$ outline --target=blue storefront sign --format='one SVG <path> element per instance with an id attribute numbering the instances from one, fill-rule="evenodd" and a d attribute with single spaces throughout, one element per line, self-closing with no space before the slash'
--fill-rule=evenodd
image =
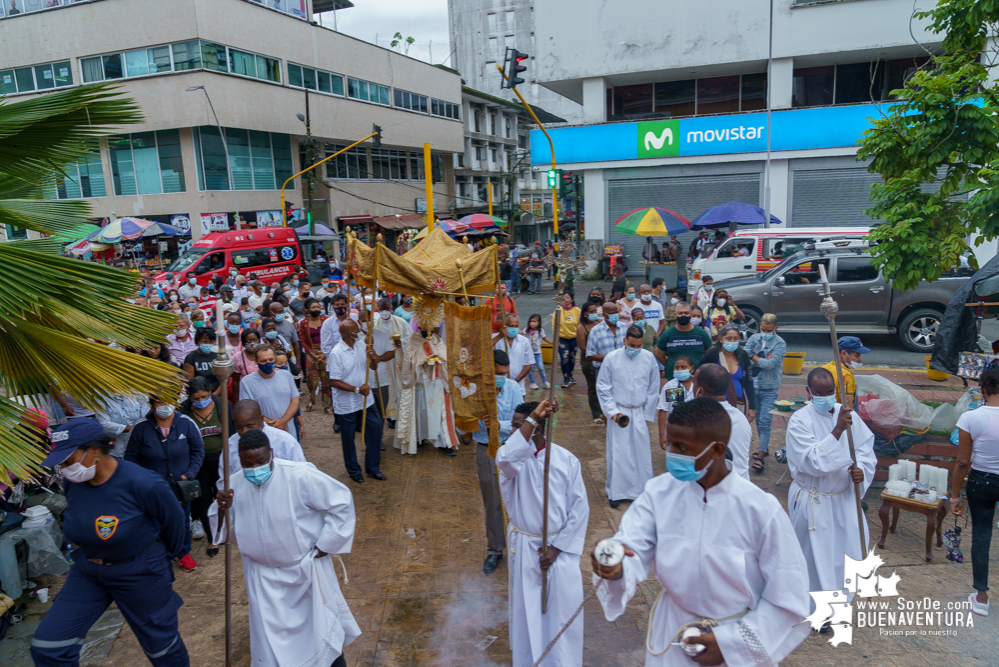
<path id="1" fill-rule="evenodd" d="M 549 129 L 559 163 L 579 163 L 660 158 L 667 157 L 765 152 L 767 148 L 767 113 L 762 112 L 724 116 L 712 116 Z M 771 151 L 781 151 L 849 147 L 855 145 L 864 131 L 870 127 L 870 119 L 881 114 L 885 108 L 872 104 L 777 111 L 771 114 Z M 531 162 L 537 165 L 550 164 L 551 156 L 548 142 L 539 130 L 531 132 Z"/>

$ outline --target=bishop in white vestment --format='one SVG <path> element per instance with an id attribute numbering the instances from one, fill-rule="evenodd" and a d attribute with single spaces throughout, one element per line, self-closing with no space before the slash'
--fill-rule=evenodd
<path id="1" fill-rule="evenodd" d="M 399 404 L 395 445 L 404 454 L 416 454 L 419 444 L 426 439 L 441 449 L 456 450 L 458 445 L 448 385 L 446 343 L 433 331 L 429 331 L 425 339 L 421 334 L 411 335 L 404 350 L 402 369 L 403 397 Z"/>
<path id="2" fill-rule="evenodd" d="M 625 513 L 614 538 L 626 546 L 624 562 L 614 567 L 601 566 L 594 557 L 594 586 L 604 580 L 597 593 L 608 622 L 616 621 L 651 570 L 662 588 L 651 615 L 645 658 L 646 667 L 690 667 L 695 663 L 675 644 L 684 624 L 710 619 L 720 622 L 700 638 L 711 653 L 704 664 L 738 666 L 777 666 L 808 634 L 810 625 L 801 622 L 809 612 L 807 568 L 790 523 L 777 499 L 734 473 L 724 456 L 730 421 L 721 405 L 712 399 L 699 398 L 674 405 L 666 426 L 671 449 L 667 453 L 667 472 L 651 480 Z"/>
<path id="3" fill-rule="evenodd" d="M 606 434 L 606 477 L 605 490 L 612 507 L 616 507 L 619 501 L 637 498 L 653 475 L 650 438 L 647 421 L 654 421 L 660 386 L 658 365 L 653 354 L 641 348 L 643 339 L 625 335 L 625 348 L 615 349 L 606 355 L 599 370 L 596 390 L 603 414 L 607 417 Z M 629 417 L 627 426 L 621 427 L 618 422 L 621 416 Z"/>
<path id="4" fill-rule="evenodd" d="M 242 474 L 232 476 L 229 497 L 221 489 L 209 513 L 216 533 L 220 506 L 232 506 L 229 515 L 234 536 L 240 551 L 249 604 L 251 666 L 256 667 L 329 667 L 361 632 L 341 592 L 331 556 L 350 552 L 354 536 L 355 516 L 352 495 L 347 487 L 317 469 L 313 464 L 275 459 L 263 431 L 248 431 L 242 435 L 240 446 Z"/>
<path id="5" fill-rule="evenodd" d="M 835 400 L 835 385 L 832 374 L 822 367 L 809 372 L 807 388 L 812 402 L 793 414 L 788 424 L 786 436 L 787 461 L 792 478 L 788 498 L 789 515 L 808 565 L 811 591 L 844 589 L 844 554 L 860 561 L 866 557 L 869 541 L 866 517 L 864 521 L 865 546 L 861 552 L 856 503 L 850 469 L 852 465 L 844 423 L 847 419 L 840 420 L 841 406 Z M 852 430 L 858 470 L 864 477 L 860 485 L 862 498 L 873 479 L 877 460 L 873 449 L 874 435 L 856 414 L 852 414 Z"/>
<path id="6" fill-rule="evenodd" d="M 500 471 L 500 488 L 509 519 L 508 535 L 509 563 L 509 626 L 512 663 L 515 667 L 532 666 L 583 601 L 583 587 L 579 560 L 583 551 L 589 514 L 589 508 L 579 460 L 565 448 L 552 444 L 549 475 L 549 553 L 555 557 L 548 567 L 548 597 L 546 614 L 541 613 L 541 562 L 539 553 L 542 535 L 545 445 L 543 436 L 545 414 L 551 414 L 545 401 L 540 405 L 530 403 L 520 406 L 534 413 L 516 412 L 512 420 L 513 433 L 497 452 L 496 461 Z M 546 667 L 577 667 L 582 664 L 584 614 L 580 613 L 541 663 Z M 529 416 L 539 424 L 536 428 L 524 419 Z"/>

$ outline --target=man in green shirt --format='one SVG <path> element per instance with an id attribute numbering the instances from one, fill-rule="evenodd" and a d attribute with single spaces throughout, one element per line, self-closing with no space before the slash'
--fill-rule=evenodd
<path id="1" fill-rule="evenodd" d="M 691 357 L 696 367 L 705 351 L 711 347 L 712 343 L 710 336 L 703 328 L 694 326 L 690 321 L 691 309 L 688 303 L 682 301 L 675 305 L 676 324 L 663 332 L 658 341 L 654 353 L 658 361 L 665 366 L 667 380 L 673 379 L 673 366 L 677 357 L 687 355 Z"/>

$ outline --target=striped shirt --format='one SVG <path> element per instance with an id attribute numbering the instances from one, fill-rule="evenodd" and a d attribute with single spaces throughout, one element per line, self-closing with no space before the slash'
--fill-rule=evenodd
<path id="1" fill-rule="evenodd" d="M 612 332 L 610 328 L 606 322 L 600 322 L 591 331 L 587 342 L 586 357 L 597 355 L 605 356 L 615 349 L 624 347 L 624 342 L 626 331 L 626 327 L 619 325 L 616 326 L 616 331 Z M 592 362 L 594 367 L 598 367 L 602 364 L 597 361 Z"/>

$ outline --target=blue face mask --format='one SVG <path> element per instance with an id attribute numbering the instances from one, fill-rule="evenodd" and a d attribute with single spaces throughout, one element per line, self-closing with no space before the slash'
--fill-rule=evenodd
<path id="1" fill-rule="evenodd" d="M 263 363 L 258 365 L 259 370 L 266 375 L 272 374 L 276 366 L 275 362 L 269 362 L 267 363 Z"/>
<path id="2" fill-rule="evenodd" d="M 240 333 L 241 329 L 242 328 L 238 325 L 228 325 L 228 330 L 231 334 L 236 335 Z"/>
<path id="3" fill-rule="evenodd" d="M 272 340 L 276 339 L 277 335 L 278 335 L 276 331 L 269 331 L 265 333 L 265 335 L 268 339 Z"/>
<path id="4" fill-rule="evenodd" d="M 272 471 L 270 467 L 270 463 L 259 467 L 251 468 L 243 468 L 242 472 L 247 480 L 253 484 L 259 486 L 265 483 L 270 478 Z"/>
<path id="5" fill-rule="evenodd" d="M 775 336 L 771 333 L 761 333 L 760 336 L 763 340 L 769 340 L 773 338 Z"/>
<path id="6" fill-rule="evenodd" d="M 700 480 L 706 475 L 711 463 L 700 470 L 695 469 L 695 461 L 710 450 L 710 446 L 696 456 L 690 456 L 673 453 L 667 450 L 666 455 L 666 464 L 668 472 L 676 479 L 687 482 Z"/>
<path id="7" fill-rule="evenodd" d="M 207 408 L 211 403 L 211 397 L 207 397 L 200 400 L 192 400 L 192 404 L 195 408 L 202 409 Z"/>
<path id="8" fill-rule="evenodd" d="M 515 338 L 518 334 L 518 328 L 516 327 L 507 327 L 507 336 L 511 338 Z"/>
<path id="9" fill-rule="evenodd" d="M 198 321 L 193 321 L 192 324 L 193 324 L 195 328 L 200 328 L 204 327 L 205 323 L 202 319 Z"/>
<path id="10" fill-rule="evenodd" d="M 673 374 L 674 378 L 681 382 L 687 381 L 691 377 L 691 372 L 688 370 L 675 370 Z"/>
<path id="11" fill-rule="evenodd" d="M 594 313 L 592 313 L 588 315 L 589 322 L 590 321 L 595 322 L 600 320 L 600 314 Z"/>
<path id="12" fill-rule="evenodd" d="M 619 319 L 619 314 L 612 314 L 607 316 L 607 320 L 609 324 L 613 324 L 615 325 L 618 323 Z"/>
<path id="13" fill-rule="evenodd" d="M 280 323 L 284 321 L 285 319 L 285 315 L 283 314 L 279 314 L 274 316 L 274 318 L 276 322 Z"/>
<path id="14" fill-rule="evenodd" d="M 213 345 L 209 344 L 200 344 L 199 349 L 202 354 L 210 354 L 213 350 Z"/>
<path id="15" fill-rule="evenodd" d="M 289 366 L 287 365 L 283 365 L 285 366 L 275 366 L 276 369 L 287 370 L 289 370 Z"/>
<path id="16" fill-rule="evenodd" d="M 826 412 L 833 410 L 836 404 L 836 397 L 834 396 L 812 396 L 812 404 L 821 411 Z"/>
<path id="17" fill-rule="evenodd" d="M 628 347 L 624 349 L 626 350 L 627 355 L 631 358 L 637 357 L 642 350 L 641 348 L 637 349 Z"/>
<path id="18" fill-rule="evenodd" d="M 739 342 L 731 342 L 725 341 L 727 342 L 723 342 L 723 347 L 727 352 L 732 352 L 736 351 L 739 347 Z"/>
<path id="19" fill-rule="evenodd" d="M 501 376 L 495 376 L 495 384 L 497 388 L 502 389 L 504 386 L 507 379 L 505 376 L 499 375 Z"/>

